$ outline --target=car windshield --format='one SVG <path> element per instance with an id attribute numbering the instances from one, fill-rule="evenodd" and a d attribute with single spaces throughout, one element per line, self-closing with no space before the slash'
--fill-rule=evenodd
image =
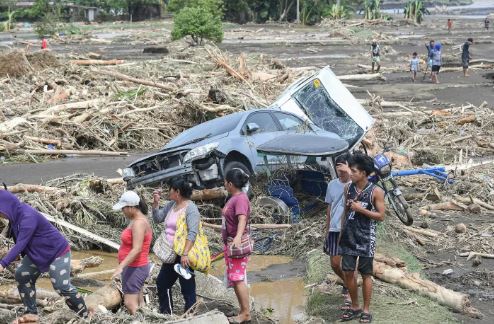
<path id="1" fill-rule="evenodd" d="M 209 137 L 213 137 L 225 133 L 232 131 L 236 127 L 240 121 L 242 117 L 242 113 L 237 113 L 222 117 L 211 120 L 186 130 L 165 145 L 163 149 L 167 149 L 184 145 L 188 143 L 192 143 L 206 136 Z"/>
<path id="2" fill-rule="evenodd" d="M 348 141 L 351 147 L 363 136 L 364 131 L 351 117 L 347 115 L 329 95 L 322 85 L 320 79 L 315 79 L 296 93 L 295 98 L 308 116 L 315 124 L 324 130 L 338 134 L 342 138 Z"/>

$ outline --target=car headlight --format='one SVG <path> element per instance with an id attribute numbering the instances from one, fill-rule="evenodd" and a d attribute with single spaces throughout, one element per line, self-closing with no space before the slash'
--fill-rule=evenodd
<path id="1" fill-rule="evenodd" d="M 213 142 L 215 143 L 210 143 L 193 149 L 188 152 L 185 156 L 183 160 L 183 162 L 187 162 L 194 159 L 206 156 L 209 153 L 217 148 L 219 144 L 218 142 Z"/>
<path id="2" fill-rule="evenodd" d="M 135 177 L 135 173 L 133 169 L 131 168 L 126 168 L 122 170 L 122 177 L 124 180 L 127 179 Z"/>

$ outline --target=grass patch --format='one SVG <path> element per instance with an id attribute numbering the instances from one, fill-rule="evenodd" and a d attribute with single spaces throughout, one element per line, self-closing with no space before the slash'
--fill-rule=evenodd
<path id="1" fill-rule="evenodd" d="M 323 282 L 326 278 L 328 274 L 333 272 L 330 263 L 330 259 L 323 251 L 318 249 L 311 250 L 307 254 L 307 263 L 306 282 L 309 284 L 315 284 Z"/>

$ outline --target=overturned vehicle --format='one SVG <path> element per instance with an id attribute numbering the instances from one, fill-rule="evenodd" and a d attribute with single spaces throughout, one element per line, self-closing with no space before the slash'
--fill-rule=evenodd
<path id="1" fill-rule="evenodd" d="M 254 109 L 236 113 L 214 119 L 191 128 L 181 133 L 167 144 L 160 151 L 134 162 L 123 170 L 123 176 L 129 188 L 140 185 L 155 186 L 166 182 L 175 177 L 185 177 L 199 189 L 215 187 L 222 184 L 224 175 L 232 168 L 240 168 L 249 174 L 255 174 L 264 170 L 265 158 L 257 152 L 258 147 L 276 138 L 302 133 L 320 137 L 329 141 L 342 138 L 348 144 L 345 150 L 349 150 L 358 145 L 373 123 L 373 119 L 329 68 L 325 67 L 312 76 L 298 80 L 288 87 L 272 105 L 265 109 Z M 267 161 L 273 168 L 284 163 L 279 158 Z M 292 163 L 305 163 L 299 160 Z"/>

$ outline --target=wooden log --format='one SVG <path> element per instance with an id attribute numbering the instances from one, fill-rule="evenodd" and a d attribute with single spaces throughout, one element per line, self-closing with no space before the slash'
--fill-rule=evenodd
<path id="1" fill-rule="evenodd" d="M 192 196 L 191 195 L 191 200 L 196 201 L 205 201 L 217 199 L 221 199 L 227 197 L 228 193 L 227 192 L 224 188 L 215 188 L 213 189 L 194 190 Z"/>
<path id="2" fill-rule="evenodd" d="M 57 140 L 45 138 L 36 137 L 24 135 L 24 139 L 33 141 L 38 142 L 44 144 L 51 144 L 60 147 L 62 146 L 62 144 L 61 140 Z"/>
<path id="3" fill-rule="evenodd" d="M 476 122 L 476 115 L 474 114 L 470 114 L 466 116 L 459 119 L 456 123 L 458 125 L 463 125 L 468 123 L 472 123 Z"/>
<path id="4" fill-rule="evenodd" d="M 79 273 L 83 271 L 87 268 L 92 268 L 97 267 L 102 264 L 103 260 L 103 258 L 97 256 L 93 256 L 91 257 L 86 258 L 79 260 L 71 260 L 71 273 L 74 274 Z"/>
<path id="5" fill-rule="evenodd" d="M 13 303 L 22 303 L 17 287 L 12 285 L 2 286 L 0 292 L 0 299 L 2 302 Z M 57 300 L 62 297 L 55 292 L 43 289 L 37 288 L 36 291 L 36 298 L 38 303 L 40 300 L 42 305 L 46 305 L 46 301 L 42 302 L 43 300 L 47 300 L 52 301 Z"/>
<path id="6" fill-rule="evenodd" d="M 465 253 L 460 254 L 460 256 L 466 256 L 467 256 L 467 261 L 472 259 L 473 258 L 478 256 L 481 257 L 490 259 L 494 259 L 494 254 L 481 253 L 477 252 L 467 252 L 466 255 L 465 254 Z"/>
<path id="7" fill-rule="evenodd" d="M 17 153 L 23 153 L 35 155 L 73 155 L 96 156 L 127 156 L 128 152 L 105 151 L 97 150 L 87 150 L 83 151 L 79 150 L 30 150 L 19 149 L 14 152 Z"/>
<path id="8" fill-rule="evenodd" d="M 101 308 L 97 306 L 102 306 L 106 309 L 111 310 L 116 309 L 122 302 L 122 296 L 119 289 L 112 284 L 108 284 L 98 289 L 88 296 L 87 296 L 85 300 L 88 310 L 92 313 L 96 312 Z"/>
<path id="9" fill-rule="evenodd" d="M 102 98 L 93 99 L 84 101 L 68 103 L 59 105 L 53 106 L 45 110 L 41 113 L 36 115 L 29 116 L 29 118 L 49 118 L 61 111 L 76 109 L 86 109 L 102 103 L 105 100 Z"/>
<path id="10" fill-rule="evenodd" d="M 394 257 L 389 257 L 379 253 L 376 253 L 373 260 L 384 263 L 392 267 L 397 268 L 402 268 L 406 266 L 405 262 L 398 258 Z"/>
<path id="11" fill-rule="evenodd" d="M 122 64 L 126 61 L 117 59 L 107 60 L 89 59 L 87 60 L 71 60 L 70 63 L 76 65 L 84 66 L 95 65 L 117 65 Z"/>
<path id="12" fill-rule="evenodd" d="M 429 229 L 425 229 L 417 228 L 409 226 L 403 226 L 403 228 L 414 233 L 426 236 L 433 238 L 437 238 L 441 233 L 437 231 Z"/>
<path id="13" fill-rule="evenodd" d="M 76 278 L 81 278 L 86 279 L 97 278 L 101 276 L 106 276 L 111 275 L 114 273 L 115 269 L 109 269 L 111 270 L 106 270 L 94 272 L 84 273 L 80 273 L 76 275 Z"/>
<path id="14" fill-rule="evenodd" d="M 92 69 L 91 71 L 98 74 L 109 76 L 111 76 L 118 79 L 135 83 L 145 85 L 162 89 L 171 92 L 175 91 L 176 90 L 175 86 L 158 83 L 152 81 L 140 79 L 132 77 L 129 76 L 119 72 L 106 70 L 100 70 Z"/>
<path id="15" fill-rule="evenodd" d="M 90 240 L 103 244 L 116 250 L 119 250 L 120 245 L 100 236 L 93 233 L 89 231 L 76 226 L 66 221 L 59 219 L 53 217 L 44 213 L 40 213 L 51 222 L 68 229 L 78 233 Z"/>
<path id="16" fill-rule="evenodd" d="M 474 203 L 488 210 L 494 210 L 494 206 L 483 201 L 477 198 L 462 197 L 457 195 L 454 195 L 454 198 L 460 202 L 466 204 L 470 204 Z"/>
<path id="17" fill-rule="evenodd" d="M 290 228 L 293 226 L 290 224 L 251 224 L 250 226 L 254 228 L 263 229 L 285 229 Z M 203 221 L 203 226 L 211 228 L 217 230 L 221 230 L 222 226 L 220 225 L 212 224 L 204 222 Z"/>
<path id="18" fill-rule="evenodd" d="M 20 183 L 13 186 L 9 186 L 7 187 L 10 192 L 15 193 L 35 193 L 33 192 L 41 193 L 45 192 L 50 193 L 61 191 L 61 189 L 59 188 L 46 186 L 29 184 L 24 184 Z"/>
<path id="19" fill-rule="evenodd" d="M 385 81 L 386 79 L 382 74 L 378 73 L 373 73 L 375 74 L 362 74 L 342 75 L 336 77 L 341 81 L 365 81 L 380 80 Z"/>
<path id="20" fill-rule="evenodd" d="M 474 318 L 479 318 L 481 315 L 479 311 L 471 306 L 468 295 L 445 288 L 431 281 L 422 279 L 418 273 L 407 273 L 401 269 L 395 268 L 381 262 L 374 261 L 374 276 L 379 279 L 386 282 L 397 285 L 405 289 L 411 290 L 420 294 L 428 297 L 436 301 L 440 304 Z"/>
<path id="21" fill-rule="evenodd" d="M 450 211 L 448 210 L 457 211 L 464 211 L 464 208 L 461 207 L 457 205 L 450 201 L 446 202 L 425 206 L 424 208 L 428 210 L 443 210 Z"/>

